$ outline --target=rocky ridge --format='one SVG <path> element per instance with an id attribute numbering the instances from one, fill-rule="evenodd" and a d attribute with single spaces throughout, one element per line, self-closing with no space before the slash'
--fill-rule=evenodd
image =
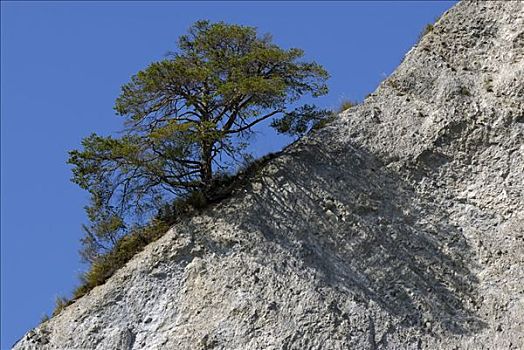
<path id="1" fill-rule="evenodd" d="M 147 247 L 107 282 L 25 335 L 14 349 L 465 349 L 524 349 L 524 2 L 483 2 L 463 1 L 444 14 L 405 58 L 399 67 L 364 103 L 342 113 L 336 121 L 287 148 L 281 155 L 269 163 L 251 183 L 218 205 L 173 227 L 163 238 Z"/>

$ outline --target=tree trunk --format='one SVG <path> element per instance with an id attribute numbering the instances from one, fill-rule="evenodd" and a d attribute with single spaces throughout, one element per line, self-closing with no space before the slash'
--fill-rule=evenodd
<path id="1" fill-rule="evenodd" d="M 212 166 L 212 144 L 208 142 L 202 142 L 202 150 L 201 179 L 203 183 L 204 191 L 208 190 L 211 183 L 213 177 Z"/>

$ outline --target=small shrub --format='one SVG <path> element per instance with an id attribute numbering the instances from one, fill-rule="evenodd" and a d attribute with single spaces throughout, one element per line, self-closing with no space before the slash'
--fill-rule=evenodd
<path id="1" fill-rule="evenodd" d="M 66 307 L 72 303 L 68 298 L 60 296 L 57 296 L 55 300 L 55 306 L 52 316 L 55 316 L 62 312 Z"/>
<path id="2" fill-rule="evenodd" d="M 346 100 L 344 100 L 340 105 L 337 111 L 340 113 L 357 105 L 358 103 L 354 101 Z"/>
<path id="3" fill-rule="evenodd" d="M 393 78 L 390 78 L 386 80 L 386 84 L 393 88 L 394 89 L 400 89 L 400 84 L 397 80 Z"/>
<path id="4" fill-rule="evenodd" d="M 236 183 L 245 184 L 250 179 L 256 176 L 265 165 L 271 160 L 277 157 L 278 153 L 270 153 L 258 159 L 250 161 L 248 164 L 245 164 L 244 168 L 240 170 L 238 174 L 235 179 Z"/>
<path id="5" fill-rule="evenodd" d="M 334 112 L 329 116 L 318 122 L 312 127 L 312 130 L 318 130 L 323 128 L 336 119 L 337 115 L 338 114 Z"/>
<path id="6" fill-rule="evenodd" d="M 207 205 L 208 203 L 206 195 L 203 191 L 196 190 L 189 193 L 186 200 L 186 205 L 190 208 L 198 210 L 204 209 Z"/>
<path id="7" fill-rule="evenodd" d="M 418 40 L 419 41 L 425 36 L 430 33 L 433 32 L 434 28 L 433 24 L 427 24 L 424 28 L 422 32 L 420 34 Z"/>
<path id="8" fill-rule="evenodd" d="M 344 100 L 335 111 L 333 111 L 330 115 L 323 119 L 319 121 L 313 126 L 311 130 L 318 130 L 323 128 L 327 125 L 329 124 L 337 118 L 338 114 L 339 114 L 359 104 L 357 102 L 349 100 Z"/>
<path id="9" fill-rule="evenodd" d="M 41 323 L 47 322 L 50 318 L 48 314 L 44 313 L 41 318 L 40 320 L 40 324 Z"/>

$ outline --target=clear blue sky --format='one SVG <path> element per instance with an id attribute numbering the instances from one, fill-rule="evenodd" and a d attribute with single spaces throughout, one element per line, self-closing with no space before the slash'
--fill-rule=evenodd
<path id="1" fill-rule="evenodd" d="M 344 99 L 361 100 L 400 63 L 403 56 L 415 43 L 424 26 L 434 20 L 453 5 L 454 1 L 416 2 L 105 2 L 1 2 L 1 292 L 1 349 L 8 348 L 29 329 L 38 324 L 42 315 L 52 311 L 56 296 L 69 294 L 77 283 L 78 275 L 83 268 L 78 257 L 80 226 L 86 221 L 83 209 L 88 196 L 69 181 L 70 169 L 66 163 L 67 151 L 78 147 L 82 137 L 94 132 L 107 135 L 120 129 L 121 120 L 113 114 L 112 106 L 120 87 L 130 76 L 175 48 L 176 39 L 196 20 L 205 19 L 257 26 L 261 32 L 270 32 L 281 46 L 303 48 L 307 56 L 325 66 L 332 76 L 329 82 L 330 94 L 316 101 L 322 107 L 335 107 Z M 281 148 L 287 140 L 262 128 L 253 149 L 256 155 Z"/>

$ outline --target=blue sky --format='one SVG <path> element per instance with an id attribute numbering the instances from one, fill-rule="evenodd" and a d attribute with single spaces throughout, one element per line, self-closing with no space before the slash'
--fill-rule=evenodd
<path id="1" fill-rule="evenodd" d="M 81 223 L 86 222 L 83 206 L 87 203 L 87 194 L 69 181 L 72 172 L 66 162 L 68 150 L 78 148 L 82 138 L 93 132 L 107 135 L 120 130 L 122 120 L 113 113 L 112 106 L 121 86 L 130 76 L 175 48 L 176 39 L 196 20 L 203 19 L 256 26 L 260 32 L 271 32 L 276 43 L 284 47 L 298 47 L 304 49 L 307 57 L 323 65 L 331 74 L 329 94 L 315 102 L 322 107 L 335 108 L 344 99 L 361 100 L 400 63 L 404 55 L 415 43 L 424 26 L 432 22 L 453 5 L 455 1 L 393 2 L 101 2 L 1 2 L 1 349 L 7 349 L 30 328 L 38 324 L 42 315 L 52 313 L 55 296 L 68 295 L 78 282 L 78 275 L 84 267 L 80 263 L 78 254 Z M 251 150 L 258 155 L 281 148 L 289 140 L 277 136 L 266 128 L 260 128 Z"/>

